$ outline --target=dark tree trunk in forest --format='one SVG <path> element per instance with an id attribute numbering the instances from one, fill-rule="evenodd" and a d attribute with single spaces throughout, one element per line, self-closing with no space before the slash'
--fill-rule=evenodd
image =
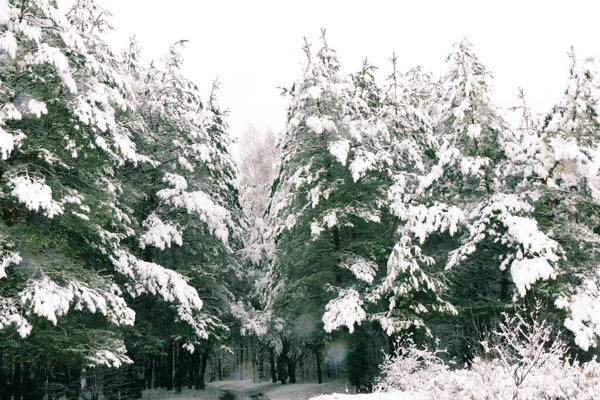
<path id="1" fill-rule="evenodd" d="M 105 372 L 104 377 L 102 391 L 105 400 L 119 400 L 119 387 L 118 383 L 119 379 L 116 372 L 112 369 L 110 369 Z"/>
<path id="2" fill-rule="evenodd" d="M 185 358 L 183 344 L 178 342 L 176 349 L 175 358 L 175 380 L 174 384 L 176 393 L 181 393 L 182 391 L 184 370 L 185 370 Z"/>
<path id="3" fill-rule="evenodd" d="M 290 357 L 289 354 L 286 358 L 286 361 L 289 378 L 289 382 L 292 383 L 296 383 L 296 358 L 294 357 Z"/>
<path id="4" fill-rule="evenodd" d="M 244 351 L 243 344 L 242 342 L 240 349 L 239 371 L 240 380 L 243 380 L 244 378 L 243 362 L 244 360 Z"/>
<path id="5" fill-rule="evenodd" d="M 168 343 L 167 354 L 165 377 L 165 385 L 167 390 L 173 390 L 173 341 L 171 338 Z"/>
<path id="6" fill-rule="evenodd" d="M 275 361 L 274 350 L 271 346 L 269 349 L 270 366 L 271 372 L 272 382 L 275 383 L 277 382 L 277 374 L 275 366 Z"/>
<path id="7" fill-rule="evenodd" d="M 144 374 L 144 389 L 151 389 L 152 387 L 152 372 L 153 358 L 148 358 L 145 363 Z"/>
<path id="8" fill-rule="evenodd" d="M 282 342 L 282 357 L 283 355 L 282 361 L 284 371 L 287 368 L 286 378 L 290 377 L 289 378 L 290 383 L 296 383 L 295 370 L 296 362 L 295 358 L 290 357 L 290 343 L 288 339 L 284 339 Z M 280 372 L 282 368 L 280 365 Z"/>
<path id="9" fill-rule="evenodd" d="M 397 339 L 396 335 L 392 334 L 387 336 L 389 351 L 389 355 L 390 353 L 391 357 L 395 357 L 396 353 Z"/>
<path id="10" fill-rule="evenodd" d="M 30 385 L 31 383 L 29 378 L 30 370 L 29 372 L 29 367 L 27 363 L 22 364 L 22 399 L 25 400 L 30 400 Z"/>
<path id="11" fill-rule="evenodd" d="M 20 361 L 18 361 L 14 363 L 13 372 L 12 387 L 13 385 L 13 400 L 21 400 L 22 398 L 22 388 L 21 384 L 22 372 Z"/>
<path id="12" fill-rule="evenodd" d="M 264 364 L 264 346 L 263 346 L 259 344 L 258 357 L 258 376 L 259 380 L 260 380 L 264 379 L 265 375 Z"/>
<path id="13" fill-rule="evenodd" d="M 81 374 L 79 370 L 75 368 L 67 368 L 66 373 L 66 384 L 68 391 L 67 400 L 78 400 L 80 396 L 81 388 Z"/>
<path id="14" fill-rule="evenodd" d="M 156 383 L 159 388 L 166 388 L 166 359 L 164 355 L 161 355 L 156 357 L 156 375 L 157 383 Z"/>
<path id="15" fill-rule="evenodd" d="M 144 382 L 144 378 L 142 373 L 137 366 L 134 359 L 134 364 L 129 366 L 125 367 L 122 373 L 125 375 L 125 396 L 121 396 L 121 398 L 134 399 L 140 399 L 142 396 Z"/>
<path id="16" fill-rule="evenodd" d="M 339 233 L 339 229 L 337 225 L 332 228 L 333 239 L 334 245 L 334 251 L 338 253 L 341 249 Z M 342 275 L 338 272 L 336 272 L 335 276 L 335 280 L 337 284 L 341 284 L 342 282 Z M 338 255 L 338 264 L 340 260 Z"/>
<path id="17" fill-rule="evenodd" d="M 194 352 L 191 356 L 191 367 L 190 383 L 189 387 L 193 386 L 196 391 L 200 389 L 199 373 L 200 365 L 200 350 L 196 348 Z"/>
<path id="18" fill-rule="evenodd" d="M 157 361 L 158 357 L 154 356 L 152 357 L 151 358 L 151 368 L 150 385 L 148 389 L 153 389 L 156 387 L 157 383 L 157 366 L 158 362 Z"/>
<path id="19" fill-rule="evenodd" d="M 218 380 L 221 381 L 223 380 L 223 372 L 221 356 L 219 353 L 218 362 Z"/>
<path id="20" fill-rule="evenodd" d="M 298 367 L 301 379 L 305 379 L 306 378 L 305 373 L 305 365 L 304 354 L 302 354 L 302 356 L 298 358 Z"/>
<path id="21" fill-rule="evenodd" d="M 253 380 L 254 383 L 256 380 L 256 352 L 254 344 L 253 336 L 251 336 L 250 339 L 250 354 L 252 366 Z"/>
<path id="22" fill-rule="evenodd" d="M 202 390 L 206 389 L 205 381 L 204 379 L 206 371 L 208 361 L 209 357 L 209 352 L 210 348 L 208 345 L 207 347 L 203 353 L 202 353 L 200 369 L 199 376 L 199 388 Z"/>
<path id="23" fill-rule="evenodd" d="M 321 364 L 321 360 L 319 348 L 318 346 L 313 347 L 316 359 L 317 378 L 319 384 L 323 382 L 322 375 Z"/>
<path id="24" fill-rule="evenodd" d="M 9 392 L 11 375 L 7 360 L 3 356 L 0 359 L 0 400 L 10 400 L 11 395 Z"/>
<path id="25" fill-rule="evenodd" d="M 23 379 L 24 387 L 23 396 L 25 400 L 35 400 L 39 397 L 37 387 L 37 375 L 29 362 L 24 365 L 23 375 Z"/>
<path id="26" fill-rule="evenodd" d="M 287 358 L 286 354 L 282 351 L 283 352 L 279 355 L 277 364 L 278 370 L 278 374 L 279 380 L 282 384 L 286 384 L 287 378 L 286 360 Z"/>

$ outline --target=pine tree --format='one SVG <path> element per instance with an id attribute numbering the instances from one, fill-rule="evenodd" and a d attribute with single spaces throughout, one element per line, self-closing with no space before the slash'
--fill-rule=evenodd
<path id="1" fill-rule="evenodd" d="M 443 196 L 452 200 L 451 204 L 459 208 L 459 221 L 468 229 L 460 229 L 460 245 L 447 253 L 446 268 L 452 271 L 453 293 L 456 305 L 460 309 L 458 336 L 464 338 L 455 351 L 466 356 L 478 346 L 478 335 L 495 325 L 503 308 L 511 305 L 513 300 L 526 295 L 536 282 L 554 278 L 560 255 L 559 245 L 543 231 L 533 214 L 532 193 L 521 190 L 514 169 L 513 151 L 518 145 L 518 135 L 511 130 L 492 101 L 489 80 L 491 76 L 474 55 L 469 44 L 463 41 L 456 52 L 450 58 L 453 64 L 445 79 L 444 107 L 439 121 L 440 147 L 437 154 L 438 162 L 420 184 L 432 197 Z"/>
<path id="2" fill-rule="evenodd" d="M 162 295 L 163 301 L 157 302 L 143 295 L 134 304 L 142 329 L 131 333 L 131 343 L 138 348 L 137 354 L 142 362 L 174 346 L 180 360 L 185 357 L 181 349 L 202 353 L 201 370 L 195 385 L 203 388 L 204 372 L 209 353 L 217 341 L 224 339 L 228 329 L 225 324 L 231 313 L 230 307 L 236 301 L 233 292 L 240 276 L 236 252 L 241 248 L 241 233 L 244 222 L 236 184 L 237 172 L 228 149 L 229 141 L 224 116 L 216 102 L 215 86 L 207 103 L 201 100 L 198 88 L 181 73 L 182 57 L 180 51 L 183 41 L 172 46 L 161 62 L 145 67 L 139 63 L 138 50 L 134 43 L 126 56 L 129 75 L 140 97 L 135 111 L 127 121 L 127 126 L 145 161 L 125 171 L 122 179 L 124 183 L 123 201 L 130 212 L 132 235 L 127 241 L 129 254 L 138 258 L 138 263 L 151 271 L 164 271 L 168 274 L 167 287 L 174 287 L 173 291 Z M 173 319 L 180 322 L 174 326 L 165 322 Z M 136 295 L 148 293 L 138 286 Z M 182 382 L 181 376 L 176 374 L 178 385 Z M 160 320 L 155 319 L 157 313 L 164 317 Z"/>
<path id="3" fill-rule="evenodd" d="M 98 273 L 110 265 L 100 250 L 100 234 L 113 235 L 110 225 L 115 209 L 110 188 L 114 186 L 114 168 L 127 160 L 135 160 L 135 151 L 126 135 L 119 128 L 114 116 L 128 109 L 131 94 L 124 79 L 112 67 L 110 53 L 103 58 L 95 54 L 94 23 L 84 9 L 89 3 L 75 3 L 70 19 L 64 18 L 52 4 L 42 1 L 8 3 L 3 13 L 3 46 L 1 75 L 2 121 L 2 161 L 1 174 L 3 215 L 1 287 L 0 327 L 17 330 L 21 338 L 31 335 L 36 325 L 45 330 L 40 339 L 50 332 L 60 334 L 53 326 L 71 310 L 86 310 L 82 317 L 90 326 L 84 336 L 72 335 L 69 346 L 55 344 L 51 341 L 37 340 L 44 352 L 61 351 L 70 354 L 72 365 L 95 364 L 119 365 L 130 360 L 125 354 L 120 338 L 102 327 L 105 323 L 89 314 L 101 314 L 114 325 L 133 325 L 134 314 L 124 300 L 120 289 L 109 275 Z M 104 335 L 104 340 L 94 340 L 92 346 L 84 346 L 89 338 Z M 87 23 L 85 33 L 77 28 Z"/>
<path id="4" fill-rule="evenodd" d="M 435 233 L 450 229 L 453 222 L 452 210 L 427 203 L 428 197 L 419 193 L 419 180 L 433 163 L 437 139 L 434 135 L 431 105 L 437 88 L 428 75 L 422 73 L 420 69 L 413 69 L 403 75 L 397 69 L 397 58 L 394 54 L 392 58 L 392 74 L 387 78 L 382 104 L 377 116 L 388 132 L 389 144 L 380 158 L 392 160 L 387 170 L 387 206 L 393 219 L 389 223 L 395 245 L 388 256 L 386 272 L 372 294 L 373 300 L 386 299 L 386 311 L 377 313 L 376 317 L 388 335 L 424 328 L 425 332 L 430 332 L 423 317 L 432 311 L 454 311 L 443 295 L 446 285 L 439 275 L 439 268 L 434 265 L 434 258 L 428 256 L 421 247 Z"/>
<path id="5" fill-rule="evenodd" d="M 518 144 L 511 155 L 516 164 L 515 175 L 522 179 L 519 184 L 519 190 L 528 194 L 534 209 L 532 213 L 546 234 L 554 240 L 561 256 L 556 266 L 551 272 L 557 282 L 537 291 L 567 313 L 564 326 L 575 334 L 575 345 L 586 351 L 597 343 L 596 326 L 593 315 L 598 303 L 596 266 L 598 262 L 597 248 L 598 238 L 598 203 L 597 152 L 599 136 L 598 105 L 600 100 L 597 95 L 599 86 L 597 61 L 593 59 L 578 59 L 571 50 L 569 76 L 563 98 L 542 121 L 527 114 Z"/>
<path id="6" fill-rule="evenodd" d="M 282 135 L 280 170 L 274 184 L 269 211 L 269 222 L 273 226 L 276 246 L 272 277 L 272 326 L 280 337 L 283 354 L 307 348 L 317 354 L 328 339 L 326 333 L 336 331 L 352 333 L 368 318 L 370 311 L 366 302 L 380 266 L 384 264 L 392 237 L 381 233 L 387 228 L 381 222 L 385 217 L 385 182 L 378 178 L 386 175 L 387 160 L 378 158 L 386 133 L 374 117 L 380 94 L 373 80 L 372 67 L 367 64 L 359 74 L 347 75 L 341 71 L 335 51 L 329 47 L 324 39 L 323 47 L 314 55 L 307 43 L 304 48 L 307 60 L 303 75 L 286 94 L 290 97 L 287 131 Z"/>

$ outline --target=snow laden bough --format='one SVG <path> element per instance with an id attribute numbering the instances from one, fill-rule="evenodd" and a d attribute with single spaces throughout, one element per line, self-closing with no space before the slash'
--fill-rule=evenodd
<path id="1" fill-rule="evenodd" d="M 20 214 L 24 213 L 53 222 L 53 226 L 64 227 L 89 249 L 71 249 L 73 254 L 98 252 L 112 262 L 112 268 L 127 279 L 126 290 L 134 296 L 143 293 L 154 294 L 175 305 L 178 318 L 190 325 L 198 338 L 207 338 L 206 325 L 211 318 L 201 318 L 202 301 L 183 275 L 154 263 L 140 260 L 123 245 L 123 240 L 134 233 L 132 211 L 118 201 L 123 192 L 115 170 L 126 163 L 153 163 L 150 158 L 138 152 L 131 135 L 118 119 L 118 114 L 134 111 L 136 94 L 118 68 L 119 63 L 99 36 L 100 20 L 95 14 L 96 6 L 90 1 L 78 1 L 66 18 L 50 1 L 33 0 L 24 3 L 0 1 L 0 62 L 3 78 L 0 87 L 0 153 L 7 166 L 2 171 L 4 201 L 15 203 L 16 209 L 3 217 L 7 227 L 1 237 L 0 279 L 6 284 L 9 271 L 31 255 L 15 245 L 13 224 L 21 224 Z M 81 260 L 72 264 L 82 268 L 81 274 L 72 274 L 68 269 L 37 267 L 16 295 L 2 298 L 0 305 L 0 328 L 14 327 L 23 338 L 35 329 L 31 317 L 46 319 L 56 326 L 68 312 L 82 310 L 102 314 L 113 325 L 133 325 L 135 314 L 128 306 L 121 291 L 107 278 L 101 278 Z M 204 192 L 167 191 L 161 192 L 161 200 L 196 215 L 209 226 L 211 233 L 227 244 L 228 238 L 227 211 L 210 200 Z M 158 247 L 181 243 L 181 238 L 176 225 L 162 223 L 155 215 L 145 223 L 141 243 Z M 103 342 L 89 358 L 90 362 L 113 366 L 128 362 L 122 342 L 117 339 Z M 40 236 L 59 241 L 65 233 L 47 228 L 47 223 L 29 226 Z M 60 137 L 48 139 L 47 126 L 53 126 L 60 130 Z M 25 166 L 20 163 L 20 155 L 33 160 Z M 90 274 L 94 279 L 78 279 Z"/>

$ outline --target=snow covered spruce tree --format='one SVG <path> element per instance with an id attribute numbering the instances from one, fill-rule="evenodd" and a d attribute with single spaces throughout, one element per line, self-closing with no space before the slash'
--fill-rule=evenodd
<path id="1" fill-rule="evenodd" d="M 1 3 L 0 103 L 2 108 L 0 127 L 2 162 L 0 173 L 3 225 L 1 232 L 2 260 L 0 268 L 0 326 L 2 338 L 1 390 L 10 381 L 14 397 L 22 395 L 21 386 L 27 387 L 31 398 L 40 398 L 41 382 L 57 382 L 60 393 L 76 396 L 80 388 L 79 374 L 85 365 L 119 366 L 132 361 L 124 345 L 124 330 L 118 327 L 134 324 L 136 303 L 130 298 L 148 294 L 172 304 L 171 317 L 185 322 L 196 338 L 207 337 L 213 323 L 196 290 L 183 275 L 144 258 L 136 244 L 151 236 L 152 221 L 140 220 L 130 205 L 130 187 L 122 181 L 128 169 L 155 167 L 158 162 L 150 156 L 139 153 L 141 143 L 134 143 L 134 135 L 127 123 L 136 116 L 138 95 L 121 67 L 119 57 L 114 57 L 102 39 L 105 13 L 91 1 L 77 1 L 66 18 L 51 1 L 30 1 Z M 201 201 L 211 209 L 196 218 L 209 237 L 217 237 L 220 243 L 227 242 L 228 228 L 215 223 L 228 214 L 224 206 L 237 207 L 235 190 L 211 202 Z M 212 180 L 210 192 L 227 193 L 235 179 L 231 162 L 223 154 L 223 148 L 205 153 L 216 160 L 210 167 L 219 177 Z M 223 125 L 217 106 L 210 107 L 205 139 L 219 147 Z M 164 196 L 163 202 L 183 209 L 194 206 L 194 200 L 186 201 L 189 192 L 179 191 Z M 148 228 L 141 240 L 132 239 L 139 223 Z M 205 256 L 215 251 L 207 244 L 199 250 Z M 157 245 L 150 238 L 148 244 Z M 185 112 L 179 118 L 189 117 Z"/>
<path id="2" fill-rule="evenodd" d="M 498 108 L 492 102 L 489 82 L 490 74 L 474 55 L 470 44 L 464 40 L 449 57 L 450 69 L 443 79 L 437 108 L 433 110 L 436 143 L 434 160 L 427 173 L 420 178 L 416 193 L 423 208 L 415 214 L 416 221 L 406 224 L 425 246 L 420 256 L 430 256 L 428 262 L 442 263 L 450 273 L 449 277 L 452 283 L 452 302 L 459 312 L 459 317 L 444 322 L 453 334 L 442 333 L 443 336 L 461 338 L 449 344 L 451 354 L 469 358 L 472 351 L 478 347 L 480 333 L 494 326 L 502 308 L 516 298 L 525 295 L 537 281 L 553 278 L 560 253 L 558 244 L 541 229 L 534 215 L 530 195 L 518 189 L 518 178 L 514 173 L 514 161 L 509 155 L 519 144 L 516 136 L 509 128 Z M 446 232 L 446 236 L 431 235 L 437 232 Z M 435 248 L 444 250 L 435 254 L 430 251 Z"/>
<path id="3" fill-rule="evenodd" d="M 479 330 L 491 327 L 490 317 L 497 316 L 497 304 L 524 297 L 527 305 L 532 306 L 536 297 L 567 311 L 565 316 L 550 308 L 549 313 L 553 319 L 563 318 L 565 327 L 574 333 L 574 344 L 586 351 L 597 344 L 597 325 L 593 316 L 598 306 L 597 284 L 598 204 L 598 93 L 599 85 L 597 63 L 594 59 L 579 60 L 572 53 L 568 84 L 563 98 L 543 120 L 533 118 L 526 108 L 520 130 L 499 137 L 500 158 L 493 170 L 491 161 L 481 160 L 480 176 L 489 178 L 490 185 L 484 184 L 486 194 L 475 204 L 463 210 L 470 233 L 461 237 L 461 245 L 449 254 L 447 265 L 455 271 L 456 304 L 463 310 L 470 309 L 468 321 L 475 315 L 482 325 Z M 484 135 L 470 127 L 474 140 Z M 467 170 L 471 168 L 466 166 L 463 158 L 461 167 Z M 476 274 L 480 277 L 476 280 L 468 280 Z M 468 305 L 458 299 L 468 300 Z M 509 131 L 497 129 L 499 133 Z"/>
<path id="4" fill-rule="evenodd" d="M 373 315 L 380 323 L 388 335 L 400 334 L 405 331 L 431 333 L 423 317 L 433 311 L 446 312 L 455 310 L 444 298 L 446 287 L 440 266 L 435 264 L 434 258 L 426 253 L 427 246 L 435 247 L 440 251 L 445 245 L 445 240 L 439 240 L 439 235 L 450 230 L 453 219 L 453 209 L 429 200 L 429 196 L 419 192 L 419 180 L 433 164 L 438 140 L 434 134 L 432 106 L 439 88 L 428 75 L 416 68 L 402 75 L 397 68 L 397 59 L 395 54 L 392 58 L 392 74 L 387 78 L 384 95 L 378 116 L 389 137 L 389 145 L 378 151 L 380 158 L 389 160 L 387 206 L 393 218 L 390 227 L 394 241 L 387 262 L 387 269 L 370 296 L 371 301 L 386 300 L 385 309 Z"/>
<path id="5" fill-rule="evenodd" d="M 273 187 L 269 213 L 276 240 L 276 254 L 273 264 L 273 318 L 282 340 L 282 363 L 287 362 L 290 381 L 294 381 L 294 359 L 299 351 L 314 351 L 319 366 L 322 349 L 327 340 L 326 333 L 345 327 L 334 335 L 345 335 L 344 331 L 352 333 L 367 319 L 367 311 L 363 305 L 368 291 L 392 244 L 392 238 L 382 222 L 385 192 L 382 181 L 370 175 L 370 171 L 377 171 L 383 164 L 372 156 L 380 136 L 385 134 L 372 118 L 377 95 L 368 66 L 355 80 L 341 72 L 335 51 L 324 42 L 323 47 L 314 55 L 307 44 L 304 48 L 307 58 L 302 77 L 286 93 L 290 98 L 287 129 L 281 140 L 281 168 Z"/>
<path id="6" fill-rule="evenodd" d="M 600 79 L 597 59 L 578 59 L 571 50 L 571 62 L 567 84 L 563 97 L 542 120 L 533 118 L 526 108 L 518 140 L 509 153 L 514 165 L 512 174 L 518 178 L 517 191 L 530 200 L 529 211 L 550 238 L 553 252 L 539 248 L 542 258 L 521 272 L 521 276 L 530 278 L 518 289 L 521 294 L 538 277 L 555 277 L 555 283 L 537 291 L 565 312 L 564 326 L 574 334 L 574 344 L 586 351 L 598 344 L 598 324 L 594 316 L 600 304 L 598 294 L 598 245 L 600 238 L 599 202 L 600 196 L 598 170 L 599 166 L 600 124 L 598 120 L 600 96 Z M 532 235 L 530 246 L 540 246 L 540 239 Z M 520 272 L 511 265 L 513 279 Z"/>
<path id="7" fill-rule="evenodd" d="M 119 223 L 115 217 L 120 211 L 114 199 L 115 167 L 127 161 L 137 162 L 135 150 L 130 140 L 117 124 L 116 117 L 130 108 L 131 93 L 126 82 L 114 67 L 111 54 L 96 52 L 99 48 L 93 31 L 102 23 L 86 14 L 87 2 L 76 3 L 68 18 L 46 0 L 1 3 L 2 48 L 0 71 L 2 158 L 0 170 L 3 216 L 1 235 L 2 259 L 0 270 L 0 326 L 2 337 L 3 354 L 12 368 L 13 395 L 21 394 L 21 385 L 28 387 L 28 396 L 40 397 L 40 382 L 54 382 L 62 374 L 64 387 L 76 391 L 79 385 L 78 375 L 84 365 L 118 366 L 131 361 L 126 354 L 117 326 L 134 324 L 134 312 L 126 303 L 110 273 L 101 272 L 114 269 L 106 251 L 106 240 L 117 235 Z M 11 374 L 10 369 L 3 368 L 3 374 Z"/>
<path id="8" fill-rule="evenodd" d="M 235 300 L 230 287 L 241 275 L 233 252 L 241 246 L 242 215 L 236 185 L 236 170 L 228 150 L 227 127 L 217 104 L 214 89 L 208 102 L 201 102 L 198 87 L 183 76 L 180 69 L 183 60 L 179 51 L 183 43 L 174 44 L 162 61 L 145 68 L 138 63 L 135 45 L 128 54 L 129 70 L 139 96 L 138 107 L 127 123 L 127 127 L 146 161 L 124 172 L 123 200 L 131 211 L 132 228 L 136 235 L 130 242 L 131 253 L 138 255 L 142 264 L 152 268 L 163 268 L 175 277 L 181 274 L 187 277 L 185 281 L 170 281 L 168 286 L 180 284 L 172 307 L 169 297 L 159 302 L 144 297 L 137 300 L 134 307 L 143 326 L 143 334 L 138 330 L 130 337 L 139 348 L 140 368 L 146 367 L 146 376 L 152 376 L 151 366 L 158 364 L 166 369 L 166 387 L 180 390 L 187 358 L 191 358 L 197 387 L 204 388 L 204 374 L 210 352 L 217 341 L 222 340 L 227 329 L 222 320 L 230 314 L 229 305 Z M 181 322 L 175 326 L 167 321 L 174 320 Z M 148 340 L 152 340 L 154 345 L 148 346 Z"/>

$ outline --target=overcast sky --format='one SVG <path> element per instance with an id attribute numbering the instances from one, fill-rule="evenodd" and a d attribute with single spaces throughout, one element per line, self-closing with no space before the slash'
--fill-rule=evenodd
<path id="1" fill-rule="evenodd" d="M 169 44 L 181 39 L 189 40 L 185 53 L 187 75 L 204 89 L 217 77 L 222 82 L 219 97 L 221 107 L 230 109 L 229 123 L 232 135 L 237 136 L 249 123 L 281 131 L 285 122 L 285 103 L 277 86 L 287 86 L 296 79 L 301 71 L 303 37 L 307 37 L 316 51 L 319 45 L 320 28 L 326 28 L 328 45 L 337 51 L 343 69 L 348 72 L 359 70 L 365 56 L 379 68 L 382 79 L 390 70 L 389 59 L 394 51 L 398 55 L 401 71 L 419 65 L 439 75 L 445 70 L 445 60 L 455 43 L 469 36 L 479 58 L 493 74 L 497 102 L 504 107 L 515 105 L 519 86 L 524 88 L 529 103 L 536 112 L 543 112 L 557 101 L 565 83 L 568 65 L 567 52 L 572 44 L 579 56 L 600 55 L 600 1 L 511 1 L 459 1 L 455 0 L 425 1 L 382 1 L 304 0 L 300 1 L 270 0 L 98 0 L 102 5 L 113 13 L 113 26 L 117 29 L 110 37 L 115 46 L 123 47 L 134 34 L 146 59 L 157 58 L 168 49 Z"/>

